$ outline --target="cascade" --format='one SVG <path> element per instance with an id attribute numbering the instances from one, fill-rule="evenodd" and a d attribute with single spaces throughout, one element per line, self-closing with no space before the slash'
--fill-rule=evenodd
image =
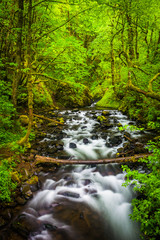
<path id="1" fill-rule="evenodd" d="M 39 177 L 42 181 L 42 187 L 28 203 L 24 210 L 18 217 L 18 221 L 23 222 L 28 226 L 27 240 L 59 240 L 64 239 L 73 240 L 77 239 L 82 240 L 139 240 L 139 227 L 137 223 L 131 221 L 129 214 L 132 212 L 131 201 L 136 195 L 131 186 L 125 187 L 122 186 L 125 180 L 125 175 L 118 164 L 104 164 L 102 165 L 96 165 L 62 166 L 55 172 L 41 172 Z M 135 125 L 135 122 L 131 121 L 124 115 L 120 112 L 116 110 L 108 110 L 107 120 L 108 122 L 107 129 L 103 127 L 97 119 L 102 114 L 102 110 L 91 110 L 73 111 L 62 111 L 61 114 L 67 116 L 66 125 L 63 131 L 64 136 L 62 140 L 64 144 L 64 149 L 69 159 L 93 159 L 111 158 L 115 157 L 117 152 L 127 141 L 119 130 L 118 125 L 124 126 L 132 124 Z M 127 130 L 132 138 L 142 138 L 145 133 L 138 130 L 131 131 Z M 41 140 L 47 142 L 49 146 L 55 135 L 48 133 L 47 137 Z"/>

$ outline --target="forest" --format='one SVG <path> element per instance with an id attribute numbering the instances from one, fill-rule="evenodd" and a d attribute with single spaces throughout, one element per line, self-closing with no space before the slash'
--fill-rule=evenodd
<path id="1" fill-rule="evenodd" d="M 160 4 L 158 0 L 27 0 L 0 0 L 0 7 L 0 202 L 3 206 L 13 200 L 16 187 L 22 182 L 23 178 L 17 167 L 22 164 L 22 157 L 32 146 L 32 142 L 35 138 L 37 121 L 44 120 L 43 112 L 62 109 L 80 109 L 90 105 L 96 101 L 96 108 L 109 109 L 117 109 L 138 122 L 138 127 L 156 133 L 156 137 L 151 142 L 148 147 L 153 154 L 147 158 L 141 160 L 151 171 L 148 175 L 132 171 L 127 166 L 123 169 L 128 172 L 127 185 L 132 177 L 143 183 L 141 189 L 136 185 L 136 191 L 140 191 L 143 196 L 142 198 L 133 200 L 133 213 L 131 218 L 141 223 L 142 238 L 147 239 L 158 239 L 160 235 L 160 118 Z M 54 120 L 59 124 L 63 124 L 63 118 Z"/>

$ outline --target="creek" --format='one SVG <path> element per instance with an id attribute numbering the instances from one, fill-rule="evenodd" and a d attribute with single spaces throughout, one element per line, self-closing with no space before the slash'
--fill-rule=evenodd
<path id="1" fill-rule="evenodd" d="M 73 165 L 62 166 L 53 171 L 50 167 L 47 173 L 43 171 L 39 173 L 39 178 L 41 183 L 41 187 L 34 195 L 14 221 L 13 225 L 17 226 L 19 224 L 18 230 L 24 239 L 33 240 L 68 240 L 95 240 L 99 239 L 104 240 L 136 240 L 140 239 L 139 225 L 131 220 L 129 216 L 132 210 L 131 203 L 132 199 L 137 197 L 131 186 L 123 187 L 122 184 L 125 180 L 125 173 L 123 173 L 119 164 L 107 164 L 99 165 Z M 132 125 L 137 124 L 130 120 L 120 112 L 116 110 L 95 110 L 91 108 L 90 109 L 70 111 L 72 110 L 57 111 L 58 116 L 63 116 L 65 120 L 65 124 L 60 133 L 56 134 L 54 128 L 50 126 L 51 132 L 48 131 L 46 135 L 39 143 L 41 147 L 37 147 L 41 151 L 37 154 L 53 157 L 68 159 L 80 159 L 84 160 L 91 159 L 93 160 L 107 158 L 114 158 L 118 152 L 124 152 L 125 146 L 127 152 L 136 153 L 136 148 L 140 149 L 144 151 L 145 143 L 152 136 L 148 132 L 136 130 L 132 131 L 127 127 L 125 131 L 119 131 L 119 126 Z M 134 141 L 129 142 L 126 136 Z M 55 154 L 55 147 L 59 148 Z M 143 171 L 140 166 L 138 171 Z M 101 118 L 102 121 L 97 121 Z M 58 145 L 55 144 L 60 141 Z"/>

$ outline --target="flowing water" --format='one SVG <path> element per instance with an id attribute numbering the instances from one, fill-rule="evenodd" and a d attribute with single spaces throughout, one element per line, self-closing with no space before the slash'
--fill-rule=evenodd
<path id="1" fill-rule="evenodd" d="M 40 178 L 43 182 L 41 190 L 38 191 L 19 217 L 20 221 L 27 223 L 29 231 L 28 240 L 60 240 L 62 239 L 95 240 L 99 239 L 104 240 L 135 240 L 139 239 L 139 226 L 130 220 L 129 214 L 131 213 L 131 200 L 136 197 L 130 186 L 126 187 L 121 186 L 124 181 L 125 175 L 118 164 L 106 164 L 102 165 L 92 165 L 64 166 L 60 167 L 56 172 L 40 173 Z M 97 120 L 97 117 L 102 115 L 102 110 L 93 111 L 92 109 L 81 111 L 62 111 L 61 114 L 66 117 L 66 124 L 63 130 L 63 136 L 62 140 L 64 144 L 64 150 L 70 159 L 92 159 L 92 160 L 115 157 L 117 150 L 123 146 L 127 141 L 117 127 L 121 124 L 122 126 L 136 123 L 129 121 L 125 115 L 115 110 L 109 110 L 108 119 L 108 127 L 104 128 Z M 141 139 L 145 133 L 138 131 L 131 132 L 127 130 L 132 138 L 136 138 Z M 47 137 L 41 141 L 47 142 L 50 147 L 51 143 L 54 138 L 54 134 L 48 133 Z"/>

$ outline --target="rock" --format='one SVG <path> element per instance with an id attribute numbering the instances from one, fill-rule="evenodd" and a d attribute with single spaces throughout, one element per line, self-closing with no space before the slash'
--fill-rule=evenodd
<path id="1" fill-rule="evenodd" d="M 63 150 L 63 145 L 58 143 L 57 145 L 56 143 L 57 150 Z"/>
<path id="2" fill-rule="evenodd" d="M 102 113 L 102 116 L 106 116 L 110 115 L 110 112 L 106 110 L 105 109 Z"/>
<path id="3" fill-rule="evenodd" d="M 38 214 L 36 210 L 32 208 L 28 208 L 25 210 L 25 214 L 26 213 L 33 215 L 33 216 L 38 217 Z"/>
<path id="4" fill-rule="evenodd" d="M 16 200 L 19 205 L 24 205 L 25 204 L 27 200 L 19 196 L 16 198 Z"/>
<path id="5" fill-rule="evenodd" d="M 7 222 L 4 218 L 0 216 L 0 227 L 2 227 L 6 225 L 7 223 Z"/>
<path id="6" fill-rule="evenodd" d="M 25 195 L 30 189 L 30 188 L 29 184 L 24 184 L 20 187 L 22 188 L 20 189 L 23 195 Z"/>
<path id="7" fill-rule="evenodd" d="M 80 195 L 77 193 L 66 191 L 64 192 L 62 191 L 58 193 L 58 195 L 62 195 L 67 197 L 76 198 L 80 198 Z"/>
<path id="8" fill-rule="evenodd" d="M 51 147 L 46 151 L 51 154 L 52 154 L 57 152 L 57 148 L 54 146 L 52 147 Z"/>
<path id="9" fill-rule="evenodd" d="M 91 138 L 93 140 L 97 140 L 98 139 L 98 135 L 92 135 Z"/>
<path id="10" fill-rule="evenodd" d="M 30 190 L 26 192 L 25 195 L 25 199 L 29 200 L 29 199 L 33 197 L 33 194 L 31 190 Z"/>
<path id="11" fill-rule="evenodd" d="M 12 171 L 11 177 L 13 182 L 21 183 L 20 182 L 20 178 L 19 180 L 18 172 L 14 171 L 13 173 Z"/>
<path id="12" fill-rule="evenodd" d="M 122 139 L 121 136 L 113 136 L 109 138 L 109 142 L 106 143 L 106 146 L 109 147 L 117 146 L 122 143 Z"/>
<path id="13" fill-rule="evenodd" d="M 39 230 L 38 229 L 42 227 L 42 222 L 39 220 L 34 216 L 30 214 L 24 213 L 17 217 L 17 219 L 12 223 L 12 227 L 23 236 L 26 237 L 28 237 L 31 232 L 35 232 Z"/>
<path id="14" fill-rule="evenodd" d="M 77 148 L 77 145 L 75 143 L 71 142 L 70 141 L 69 148 Z"/>
<path id="15" fill-rule="evenodd" d="M 84 138 L 83 141 L 84 144 L 88 144 L 89 142 L 90 141 L 86 138 Z"/>
<path id="16" fill-rule="evenodd" d="M 82 130 L 87 128 L 87 126 L 82 126 L 81 128 Z"/>
<path id="17" fill-rule="evenodd" d="M 27 179 L 27 184 L 32 185 L 30 184 L 34 185 L 32 184 L 37 184 L 38 182 L 38 176 L 35 175 L 33 176 L 28 180 Z"/>

